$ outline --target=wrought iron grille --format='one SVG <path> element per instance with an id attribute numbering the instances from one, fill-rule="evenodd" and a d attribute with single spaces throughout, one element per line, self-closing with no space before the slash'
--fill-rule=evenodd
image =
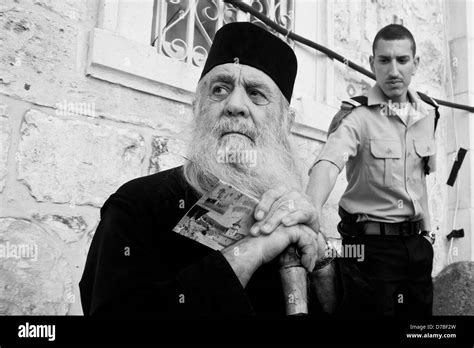
<path id="1" fill-rule="evenodd" d="M 248 21 L 264 28 L 277 35 L 278 34 L 255 17 L 241 11 L 235 7 L 220 0 L 154 0 L 154 8 L 151 38 L 151 45 L 157 48 L 158 53 L 195 66 L 201 67 L 204 63 L 216 31 L 226 23 Z M 246 0 L 247 3 L 260 12 L 288 30 L 293 31 L 294 25 L 294 0 Z M 292 44 L 288 38 L 281 38 Z"/>

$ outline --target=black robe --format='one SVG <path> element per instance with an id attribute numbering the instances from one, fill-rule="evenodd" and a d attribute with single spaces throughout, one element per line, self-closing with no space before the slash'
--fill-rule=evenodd
<path id="1" fill-rule="evenodd" d="M 169 170 L 132 180 L 121 187 L 109 197 L 100 210 L 101 220 L 92 241 L 80 285 L 82 306 L 85 315 L 120 317 L 161 317 L 228 316 L 243 316 L 256 314 L 264 316 L 284 316 L 285 304 L 276 260 L 260 267 L 254 274 L 244 289 L 229 264 L 222 254 L 171 230 L 199 197 L 182 177 L 182 166 Z M 361 277 L 353 263 L 348 260 L 336 259 L 339 305 L 336 313 L 342 315 L 359 316 L 372 310 L 370 305 L 371 289 Z M 315 295 L 310 293 L 310 313 L 314 315 L 325 315 Z"/>

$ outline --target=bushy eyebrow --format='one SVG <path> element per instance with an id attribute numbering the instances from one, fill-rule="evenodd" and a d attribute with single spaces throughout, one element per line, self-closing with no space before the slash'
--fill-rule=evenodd
<path id="1" fill-rule="evenodd" d="M 254 88 L 259 89 L 263 91 L 268 95 L 273 96 L 274 94 L 266 83 L 254 79 L 248 78 L 243 81 L 245 89 Z M 231 85 L 235 85 L 235 76 L 225 73 L 221 73 L 214 76 L 210 79 L 210 85 L 211 85 L 217 82 L 224 83 Z"/>
<path id="2" fill-rule="evenodd" d="M 222 73 L 214 76 L 210 79 L 210 83 L 211 85 L 216 82 L 222 82 L 228 84 L 232 84 L 232 86 L 235 82 L 235 77 L 229 74 Z"/>
<path id="3" fill-rule="evenodd" d="M 269 95 L 273 95 L 272 91 L 271 90 L 267 84 L 263 82 L 252 80 L 246 80 L 245 79 L 244 84 L 247 89 L 249 88 L 253 88 L 258 89 L 263 91 L 267 94 Z"/>

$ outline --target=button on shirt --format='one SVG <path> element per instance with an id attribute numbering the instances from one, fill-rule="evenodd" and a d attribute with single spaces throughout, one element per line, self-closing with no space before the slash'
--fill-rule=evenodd
<path id="1" fill-rule="evenodd" d="M 377 84 L 369 90 L 367 106 L 355 107 L 349 115 L 345 116 L 335 131 L 330 133 L 326 143 L 316 160 L 315 164 L 323 160 L 331 162 L 341 170 L 346 166 L 346 174 L 348 185 L 339 203 L 342 208 L 351 214 L 358 214 L 358 221 L 376 221 L 392 223 L 396 222 L 424 220 L 425 224 L 424 229 L 430 230 L 423 157 L 429 157 L 430 172 L 435 171 L 435 156 L 436 150 L 434 134 L 435 109 L 421 100 L 414 91 L 408 90 L 409 106 L 406 110 L 407 114 L 406 121 L 398 114 L 397 109 L 386 97 Z"/>

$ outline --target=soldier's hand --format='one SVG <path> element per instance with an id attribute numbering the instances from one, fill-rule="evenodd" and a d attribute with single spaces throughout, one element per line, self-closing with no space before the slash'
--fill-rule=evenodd
<path id="1" fill-rule="evenodd" d="M 250 230 L 251 235 L 256 236 L 263 234 L 270 234 L 281 224 L 288 227 L 300 224 L 306 225 L 317 232 L 319 229 L 317 212 L 315 207 L 310 201 L 309 197 L 303 193 L 283 187 L 278 187 L 267 191 L 263 194 L 258 205 L 255 207 L 254 216 L 257 221 Z"/>
<path id="2" fill-rule="evenodd" d="M 430 232 L 426 231 L 422 232 L 421 236 L 427 240 L 428 241 L 433 245 L 435 242 L 435 235 Z"/>

